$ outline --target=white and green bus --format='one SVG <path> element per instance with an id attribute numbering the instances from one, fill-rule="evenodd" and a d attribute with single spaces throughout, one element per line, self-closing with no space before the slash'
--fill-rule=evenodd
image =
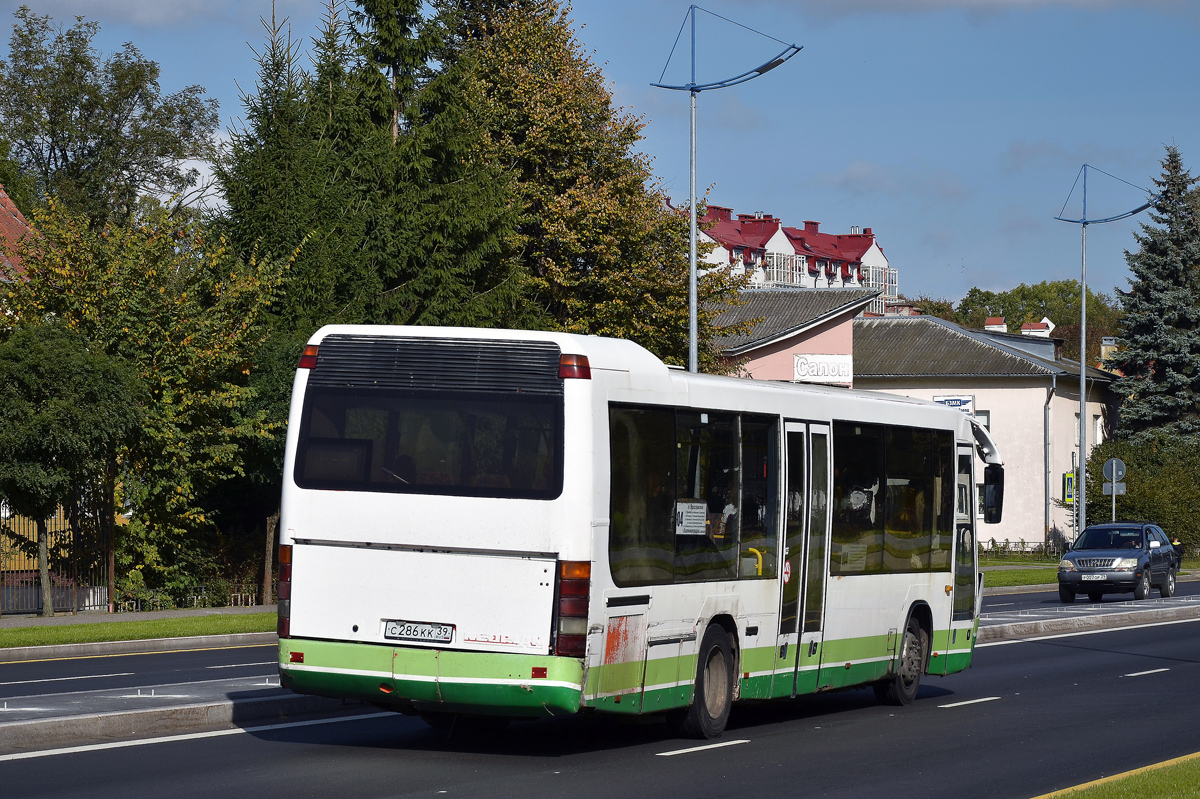
<path id="1" fill-rule="evenodd" d="M 670 367 L 632 342 L 559 333 L 451 328 L 334 326 L 320 329 L 305 350 L 295 380 L 286 451 L 280 550 L 279 659 L 282 684 L 298 692 L 358 699 L 424 717 L 436 726 L 460 716 L 514 718 L 593 711 L 623 714 L 666 713 L 686 736 L 720 736 L 733 703 L 871 685 L 881 700 L 904 705 L 914 700 L 922 674 L 945 675 L 968 667 L 973 653 L 980 596 L 976 544 L 976 471 L 983 471 L 985 521 L 999 521 L 1003 482 L 1000 454 L 985 428 L 958 410 L 896 396 L 687 373 Z"/>

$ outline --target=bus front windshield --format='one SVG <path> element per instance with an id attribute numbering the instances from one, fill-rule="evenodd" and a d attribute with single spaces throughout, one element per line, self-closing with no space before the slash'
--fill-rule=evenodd
<path id="1" fill-rule="evenodd" d="M 560 495 L 562 484 L 562 397 L 504 393 L 312 388 L 306 394 L 294 475 L 301 488 L 541 499 L 551 499 Z"/>

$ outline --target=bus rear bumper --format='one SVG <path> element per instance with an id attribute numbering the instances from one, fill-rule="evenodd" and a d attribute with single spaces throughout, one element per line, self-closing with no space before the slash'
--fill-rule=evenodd
<path id="1" fill-rule="evenodd" d="M 584 679 L 582 661 L 564 657 L 476 652 L 291 638 L 279 640 L 279 666 L 282 686 L 297 692 L 364 701 L 406 712 L 434 711 L 529 717 L 578 712 Z"/>

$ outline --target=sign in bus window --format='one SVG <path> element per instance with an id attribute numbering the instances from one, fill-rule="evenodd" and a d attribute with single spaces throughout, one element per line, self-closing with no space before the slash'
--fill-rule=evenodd
<path id="1" fill-rule="evenodd" d="M 677 536 L 675 543 L 675 569 L 677 582 L 731 579 L 737 576 L 736 554 L 741 520 L 737 501 L 741 486 L 738 467 L 737 426 L 740 419 L 734 414 L 679 410 L 676 415 L 677 502 L 702 504 L 706 515 L 705 536 Z"/>

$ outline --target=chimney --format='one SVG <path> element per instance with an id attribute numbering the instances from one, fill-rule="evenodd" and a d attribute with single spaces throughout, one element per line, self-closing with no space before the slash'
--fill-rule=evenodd
<path id="1" fill-rule="evenodd" d="M 706 218 L 713 221 L 719 222 L 723 221 L 728 222 L 732 220 L 732 209 L 730 208 L 710 204 L 706 208 Z"/>
<path id="2" fill-rule="evenodd" d="M 1055 327 L 1048 317 L 1043 317 L 1040 323 L 1026 323 L 1021 326 L 1021 335 L 1049 338 Z"/>
<path id="3" fill-rule="evenodd" d="M 1007 333 L 1008 329 L 1004 319 L 1004 317 L 987 317 L 985 324 L 985 331 L 994 332 Z"/>
<path id="4" fill-rule="evenodd" d="M 1100 356 L 1102 360 L 1107 360 L 1118 350 L 1117 339 L 1114 337 L 1105 337 L 1101 338 Z"/>
<path id="5" fill-rule="evenodd" d="M 815 221 L 810 221 L 806 220 L 803 224 L 804 224 L 804 231 L 812 233 L 819 233 L 819 222 Z"/>
<path id="6" fill-rule="evenodd" d="M 863 229 L 863 235 L 869 236 L 873 236 L 872 228 L 870 227 L 866 227 L 864 228 Z"/>

